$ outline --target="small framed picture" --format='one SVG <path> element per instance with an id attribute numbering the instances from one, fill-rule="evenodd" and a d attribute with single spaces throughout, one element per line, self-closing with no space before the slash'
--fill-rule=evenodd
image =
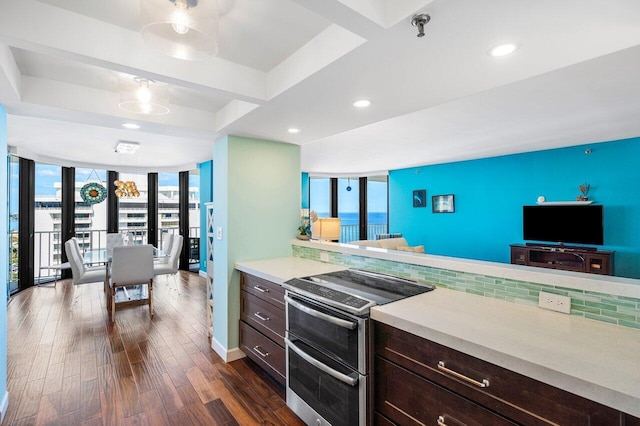
<path id="1" fill-rule="evenodd" d="M 413 207 L 426 207 L 427 202 L 426 197 L 426 190 L 422 189 L 423 190 L 414 190 L 413 193 Z"/>
<path id="2" fill-rule="evenodd" d="M 454 213 L 455 209 L 454 202 L 454 197 L 453 193 L 448 195 L 437 195 L 432 197 L 432 213 Z"/>

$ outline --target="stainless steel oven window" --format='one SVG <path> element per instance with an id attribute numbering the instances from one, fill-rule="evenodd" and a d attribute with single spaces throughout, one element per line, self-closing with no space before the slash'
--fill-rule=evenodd
<path id="1" fill-rule="evenodd" d="M 288 293 L 286 298 L 287 302 L 287 334 L 295 337 L 335 358 L 362 373 L 366 373 L 366 327 L 367 319 L 360 318 L 337 311 L 331 307 L 321 306 L 305 298 Z"/>
<path id="2" fill-rule="evenodd" d="M 308 424 L 329 424 L 333 426 L 343 426 L 364 425 L 366 416 L 365 408 L 366 388 L 366 377 L 328 357 L 299 340 L 292 342 L 287 339 L 287 402 L 300 417 Z"/>

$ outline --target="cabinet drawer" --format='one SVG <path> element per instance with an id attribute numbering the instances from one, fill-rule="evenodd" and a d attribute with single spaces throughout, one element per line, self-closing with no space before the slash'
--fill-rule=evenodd
<path id="1" fill-rule="evenodd" d="M 487 362 L 386 325 L 374 321 L 375 333 L 375 352 L 380 355 L 432 381 L 505 416 L 519 423 L 528 424 L 607 425 L 620 416 L 610 408 Z M 451 372 L 451 371 L 475 380 L 475 384 L 469 382 Z M 489 386 L 483 388 L 478 385 L 487 379 Z"/>
<path id="2" fill-rule="evenodd" d="M 433 383 L 407 370 L 376 356 L 375 365 L 375 376 L 376 390 L 375 409 L 392 421 L 404 425 L 421 425 L 428 424 L 433 425 L 440 424 L 460 426 L 511 425 L 515 424 L 492 412 Z"/>
<path id="3" fill-rule="evenodd" d="M 284 385 L 286 381 L 285 377 L 286 373 L 286 360 L 285 349 L 269 339 L 249 325 L 240 320 L 240 347 L 246 355 L 274 377 L 277 381 Z"/>
<path id="4" fill-rule="evenodd" d="M 267 302 L 246 291 L 241 291 L 241 319 L 243 320 L 279 344 L 284 347 L 284 339 L 286 322 L 284 309 Z"/>
<path id="5" fill-rule="evenodd" d="M 246 273 L 241 273 L 241 289 L 242 289 L 260 298 L 280 306 L 284 309 L 285 304 L 284 301 L 284 296 L 285 290 L 280 285 Z"/>

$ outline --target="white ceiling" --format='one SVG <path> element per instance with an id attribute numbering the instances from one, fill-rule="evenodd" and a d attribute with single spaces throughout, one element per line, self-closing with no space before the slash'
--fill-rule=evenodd
<path id="1" fill-rule="evenodd" d="M 540 0 L 526 3 L 501 0 L 221 0 L 220 47 L 217 56 L 201 61 L 180 61 L 147 48 L 138 32 L 139 2 L 132 0 L 0 0 L 0 102 L 8 108 L 8 142 L 20 156 L 66 165 L 113 167 L 119 169 L 184 170 L 211 158 L 215 141 L 228 134 L 275 140 L 301 145 L 303 171 L 349 175 L 640 136 L 640 2 L 633 0 Z M 124 76 L 143 76 L 169 85 L 170 114 L 161 116 L 136 115 L 119 109 L 118 79 Z M 494 58 L 486 53 L 491 47 L 504 42 L 516 42 L 520 48 L 510 56 Z M 140 153 L 128 157 L 113 153 L 117 140 L 139 141 Z M 409 22 L 414 13 L 429 13 L 432 18 L 422 39 Z M 372 100 L 371 108 L 358 111 L 350 104 L 359 97 Z M 142 126 L 140 130 L 124 130 L 120 124 L 134 121 Z M 288 134 L 288 127 L 300 128 L 300 134 Z"/>

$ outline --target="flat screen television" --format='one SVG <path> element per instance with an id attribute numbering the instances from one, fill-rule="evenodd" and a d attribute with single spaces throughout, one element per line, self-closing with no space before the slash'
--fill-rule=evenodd
<path id="1" fill-rule="evenodd" d="M 523 239 L 543 242 L 603 245 L 604 236 L 603 225 L 603 206 L 599 205 L 537 205 L 537 206 L 523 206 Z"/>

